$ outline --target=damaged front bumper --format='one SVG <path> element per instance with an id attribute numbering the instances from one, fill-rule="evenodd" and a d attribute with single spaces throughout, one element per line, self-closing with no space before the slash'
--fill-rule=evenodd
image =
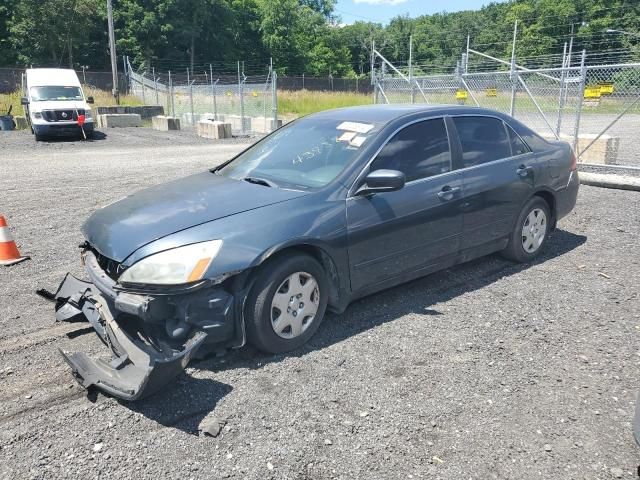
<path id="1" fill-rule="evenodd" d="M 83 259 L 90 281 L 84 281 L 67 274 L 54 296 L 57 321 L 74 321 L 83 319 L 89 321 L 101 340 L 111 351 L 111 360 L 93 359 L 83 353 L 61 352 L 79 383 L 86 388 L 95 387 L 114 396 L 127 400 L 135 400 L 156 392 L 183 371 L 193 357 L 201 357 L 213 351 L 244 345 L 244 333 L 241 320 L 241 306 L 232 295 L 217 285 L 202 285 L 198 288 L 166 293 L 160 292 L 147 293 L 131 292 L 120 287 L 101 268 L 93 252 L 84 251 Z"/>

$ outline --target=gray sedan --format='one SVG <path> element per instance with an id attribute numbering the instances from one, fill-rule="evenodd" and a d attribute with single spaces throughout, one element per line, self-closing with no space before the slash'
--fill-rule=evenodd
<path id="1" fill-rule="evenodd" d="M 190 359 L 250 343 L 264 352 L 277 353 L 298 349 L 317 331 L 327 310 L 341 313 L 353 300 L 495 251 L 516 262 L 531 262 L 542 250 L 557 222 L 574 208 L 579 185 L 575 157 L 568 143 L 545 140 L 515 119 L 494 111 L 457 106 L 411 106 L 391 105 L 348 108 L 310 115 L 281 128 L 217 168 L 138 192 L 95 212 L 82 227 L 85 238 L 81 253 L 89 279 L 83 281 L 68 275 L 55 293 L 57 320 L 87 319 L 112 353 L 112 361 L 95 360 L 82 353 L 62 352 L 77 379 L 84 387 L 95 386 L 112 395 L 131 400 L 156 391 L 185 368 Z"/>

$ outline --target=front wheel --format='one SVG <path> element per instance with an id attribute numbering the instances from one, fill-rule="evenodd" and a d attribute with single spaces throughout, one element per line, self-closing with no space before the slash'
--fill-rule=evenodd
<path id="1" fill-rule="evenodd" d="M 296 253 L 277 257 L 269 261 L 259 270 L 258 275 L 245 304 L 245 317 L 248 339 L 257 348 L 268 353 L 281 353 L 297 349 L 309 340 L 317 330 L 325 314 L 328 298 L 328 282 L 323 268 L 316 260 L 309 256 Z"/>
<path id="2" fill-rule="evenodd" d="M 548 205 L 544 199 L 536 196 L 529 200 L 522 210 L 511 236 L 508 247 L 501 253 L 508 259 L 522 263 L 530 261 L 537 257 L 542 250 L 548 238 L 550 231 L 550 225 L 551 217 Z"/>

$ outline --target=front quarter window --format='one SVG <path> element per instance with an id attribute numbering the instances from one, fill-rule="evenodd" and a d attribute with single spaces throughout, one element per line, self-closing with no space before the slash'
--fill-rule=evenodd
<path id="1" fill-rule="evenodd" d="M 225 166 L 215 171 L 220 175 L 238 180 L 253 179 L 262 179 L 282 188 L 311 189 L 323 187 L 337 177 L 359 154 L 363 148 L 379 130 L 379 125 L 364 122 L 344 121 L 336 119 L 307 117 L 285 126 L 246 151 Z"/>

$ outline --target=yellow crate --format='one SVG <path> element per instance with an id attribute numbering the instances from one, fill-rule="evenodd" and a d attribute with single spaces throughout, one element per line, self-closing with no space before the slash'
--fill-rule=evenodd
<path id="1" fill-rule="evenodd" d="M 601 97 L 601 93 L 600 86 L 590 86 L 585 88 L 584 93 L 584 98 L 591 99 L 598 99 Z"/>
<path id="2" fill-rule="evenodd" d="M 614 90 L 614 86 L 613 83 L 609 82 L 602 82 L 599 84 L 600 94 L 603 95 L 609 95 L 613 94 Z"/>
<path id="3" fill-rule="evenodd" d="M 456 96 L 455 94 L 456 99 L 461 100 L 466 100 L 468 96 L 467 91 L 465 90 L 460 89 L 456 91 Z"/>
<path id="4" fill-rule="evenodd" d="M 497 97 L 498 95 L 497 88 L 487 88 L 486 91 L 486 96 L 489 97 Z"/>

